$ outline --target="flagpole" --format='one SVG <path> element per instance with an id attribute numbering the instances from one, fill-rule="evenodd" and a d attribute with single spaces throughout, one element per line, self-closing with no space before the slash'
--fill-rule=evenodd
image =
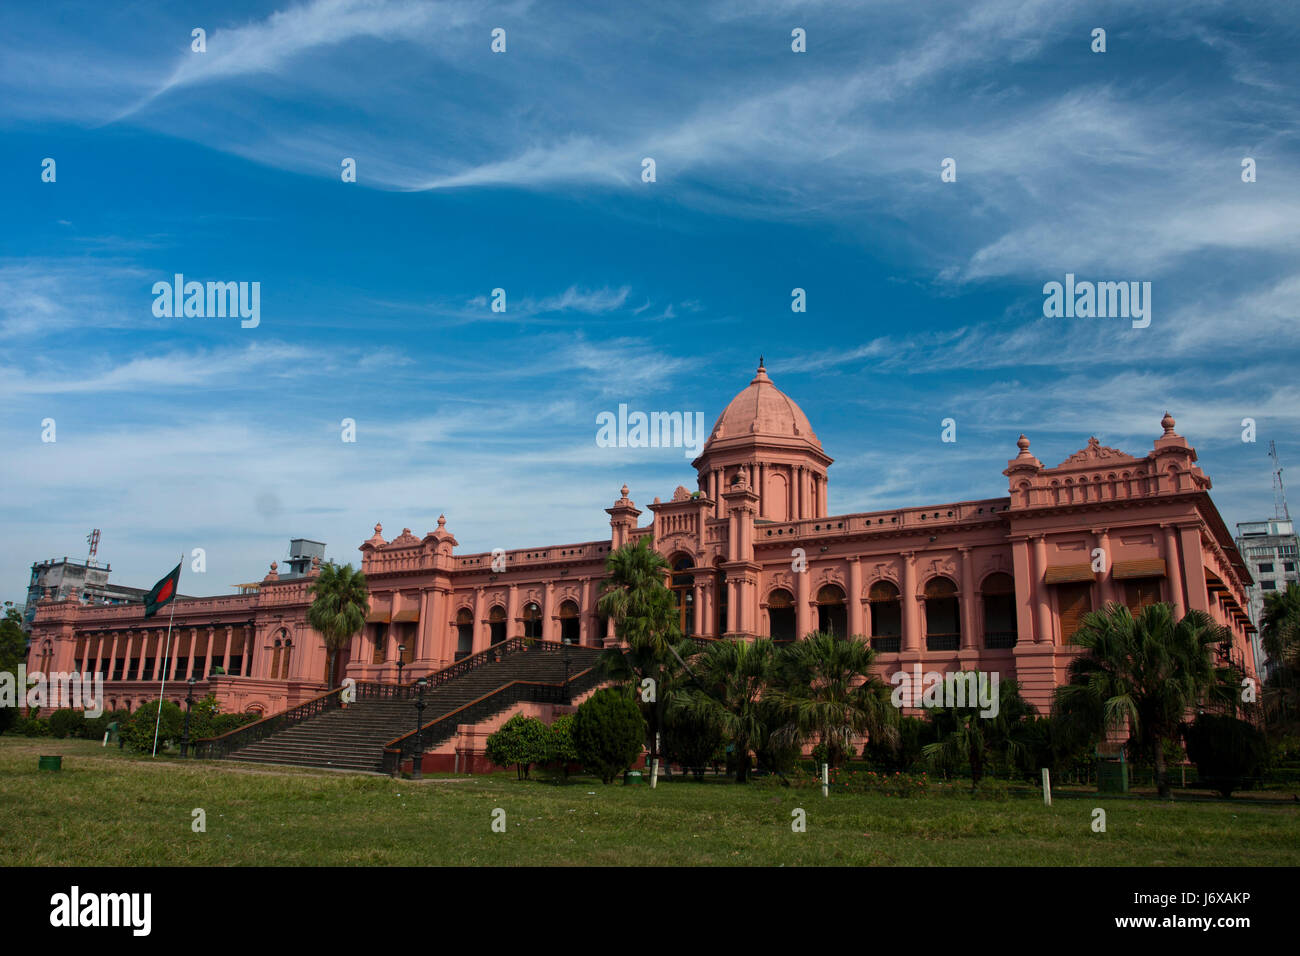
<path id="1" fill-rule="evenodd" d="M 156 756 L 158 738 L 161 714 L 164 699 L 170 647 L 170 639 L 174 617 L 174 609 L 179 596 L 180 567 L 184 564 L 185 555 L 182 551 L 178 568 L 176 589 L 170 602 L 169 619 L 169 625 L 166 639 L 159 699 L 152 756 Z"/>

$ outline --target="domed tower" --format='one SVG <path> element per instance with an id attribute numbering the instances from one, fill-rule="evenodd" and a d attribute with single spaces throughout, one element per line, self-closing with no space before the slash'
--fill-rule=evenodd
<path id="1" fill-rule="evenodd" d="M 700 456 L 691 464 L 697 469 L 700 490 L 717 503 L 716 517 L 724 517 L 727 509 L 722 494 L 738 481 L 746 480 L 758 496 L 758 519 L 781 521 L 827 516 L 827 469 L 833 460 L 824 453 L 807 417 L 797 404 L 770 381 L 761 358 L 757 370 L 749 385 L 733 398 L 717 420 Z"/>

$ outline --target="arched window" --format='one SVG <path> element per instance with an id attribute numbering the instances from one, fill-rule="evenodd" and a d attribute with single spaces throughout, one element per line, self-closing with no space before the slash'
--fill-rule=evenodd
<path id="1" fill-rule="evenodd" d="M 284 641 L 284 653 L 282 659 L 280 677 L 282 679 L 289 679 L 290 663 L 293 647 L 292 640 L 287 638 Z"/>
<path id="2" fill-rule="evenodd" d="M 507 621 L 507 614 L 505 609 L 499 605 L 494 605 L 489 612 L 490 645 L 502 644 L 506 639 Z"/>
<path id="3" fill-rule="evenodd" d="M 561 603 L 559 611 L 561 639 L 562 644 L 578 644 L 580 636 L 580 626 L 579 611 L 576 603 L 571 600 L 566 600 Z"/>
<path id="4" fill-rule="evenodd" d="M 789 591 L 784 589 L 776 589 L 767 597 L 770 637 L 775 642 L 790 642 L 796 639 L 796 615 L 793 597 Z"/>
<path id="5" fill-rule="evenodd" d="M 277 637 L 274 641 L 273 648 L 273 653 L 270 677 L 273 679 L 279 679 L 283 645 L 283 641 L 281 637 Z"/>
<path id="6" fill-rule="evenodd" d="M 847 636 L 847 617 L 844 591 L 836 585 L 828 584 L 819 589 L 817 596 L 818 616 L 818 630 L 842 638 Z"/>
<path id="7" fill-rule="evenodd" d="M 717 596 L 717 625 L 716 634 L 723 637 L 730 631 L 729 598 L 729 588 L 723 571 L 718 571 L 715 587 Z"/>
<path id="8" fill-rule="evenodd" d="M 891 582 L 882 580 L 874 583 L 869 590 L 868 597 L 871 619 L 871 646 L 877 651 L 883 653 L 898 653 L 901 649 L 901 605 L 898 587 Z"/>
<path id="9" fill-rule="evenodd" d="M 982 599 L 984 611 L 984 646 L 989 649 L 1004 649 L 1014 647 L 1017 642 L 1017 621 L 1015 607 L 1015 592 L 1014 579 L 1008 574 L 999 572 L 989 575 L 984 581 L 982 587 Z"/>
<path id="10" fill-rule="evenodd" d="M 925 585 L 925 605 L 927 649 L 933 651 L 949 651 L 958 650 L 960 645 L 960 618 L 956 584 L 943 577 L 934 577 Z"/>
<path id="11" fill-rule="evenodd" d="M 670 585 L 676 604 L 680 635 L 689 636 L 693 631 L 694 585 L 693 562 L 689 556 L 683 556 L 674 562 Z"/>
<path id="12" fill-rule="evenodd" d="M 534 602 L 528 602 L 523 608 L 524 638 L 541 640 L 542 634 L 542 615 L 540 607 Z"/>
<path id="13" fill-rule="evenodd" d="M 473 644 L 473 614 L 469 608 L 461 608 L 457 613 L 456 619 L 457 641 L 457 647 L 454 658 L 457 661 L 469 656 L 472 652 Z"/>

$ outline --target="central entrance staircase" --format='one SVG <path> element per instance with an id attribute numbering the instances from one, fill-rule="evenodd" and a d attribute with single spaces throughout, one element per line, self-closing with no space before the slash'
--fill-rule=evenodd
<path id="1" fill-rule="evenodd" d="M 195 757 L 373 772 L 396 773 L 402 761 L 451 739 L 461 725 L 477 723 L 523 701 L 567 704 L 601 682 L 595 665 L 601 651 L 595 648 L 513 638 L 425 677 L 423 721 L 417 732 L 417 702 L 422 694 L 416 683 L 390 684 L 356 682 L 356 700 L 342 707 L 343 688 L 338 688 L 303 704 L 217 737 L 194 742 Z"/>

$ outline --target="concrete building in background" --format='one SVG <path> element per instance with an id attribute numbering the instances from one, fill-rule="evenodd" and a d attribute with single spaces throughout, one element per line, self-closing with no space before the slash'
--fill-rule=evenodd
<path id="1" fill-rule="evenodd" d="M 100 566 L 95 563 L 69 560 L 66 556 L 61 560 L 51 559 L 33 564 L 24 613 L 24 629 L 30 632 L 37 604 L 43 598 L 48 597 L 56 601 L 73 600 L 83 604 L 100 606 L 139 603 L 148 590 L 123 586 L 110 583 L 111 565 Z"/>
<path id="2" fill-rule="evenodd" d="M 172 656 L 165 655 L 166 620 L 144 619 L 141 607 L 91 607 L 66 599 L 39 603 L 28 667 L 105 673 L 110 706 L 133 706 L 157 696 L 162 675 L 173 700 L 185 697 L 185 680 L 195 678 L 197 695 L 216 693 L 224 710 L 271 714 L 323 693 L 328 677 L 387 682 L 410 681 L 516 637 L 601 648 L 619 643 L 615 627 L 597 608 L 610 551 L 640 540 L 667 558 L 681 632 L 700 639 L 767 637 L 789 643 L 817 630 L 865 637 L 878 653 L 877 666 L 885 678 L 897 671 L 986 671 L 1018 680 L 1025 698 L 1045 714 L 1079 651 L 1070 641 L 1084 614 L 1114 601 L 1135 610 L 1166 601 L 1178 616 L 1199 609 L 1230 630 L 1233 642 L 1218 657 L 1253 676 L 1252 624 L 1244 607 L 1252 577 L 1209 493 L 1212 484 L 1168 413 L 1151 448 L 1135 456 L 1094 439 L 1054 467 L 1037 460 L 1023 434 L 1002 474 L 970 475 L 972 485 L 1001 491 L 1001 496 L 840 515 L 829 506 L 829 457 L 799 406 L 773 384 L 762 364 L 719 416 L 685 486 L 648 504 L 648 521 L 623 487 L 606 512 L 610 533 L 601 539 L 463 554 L 444 517 L 422 538 L 407 528 L 388 541 L 380 524 L 359 548 L 369 590 L 369 618 L 327 675 L 324 639 L 306 621 L 319 559 L 305 539 L 292 552 L 311 561 L 302 576 L 281 575 L 275 562 L 261 583 L 237 595 L 176 601 Z"/>
<path id="3" fill-rule="evenodd" d="M 1300 582 L 1300 541 L 1297 537 L 1292 519 L 1275 517 L 1268 520 L 1238 523 L 1236 545 L 1256 583 L 1247 590 L 1249 601 L 1248 612 L 1257 629 L 1261 622 L 1265 597 L 1269 594 L 1285 590 L 1288 584 Z M 1256 670 L 1268 677 L 1272 677 L 1272 668 L 1263 649 L 1257 632 L 1252 637 Z"/>

